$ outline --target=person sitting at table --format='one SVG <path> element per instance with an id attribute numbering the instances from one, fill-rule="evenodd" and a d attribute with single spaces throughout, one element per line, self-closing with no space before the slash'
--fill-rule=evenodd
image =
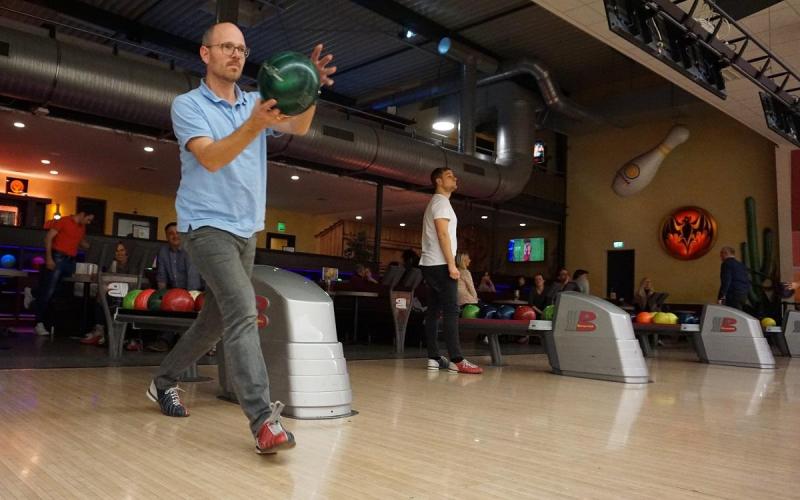
<path id="1" fill-rule="evenodd" d="M 464 252 L 457 252 L 456 259 L 456 263 L 460 273 L 457 286 L 457 303 L 460 308 L 467 304 L 478 304 L 479 301 L 471 273 L 468 268 L 471 261 L 468 253 Z"/>
<path id="2" fill-rule="evenodd" d="M 542 273 L 536 273 L 533 278 L 533 285 L 531 289 L 528 302 L 534 310 L 538 316 L 542 313 L 549 303 L 550 299 L 549 291 L 545 285 L 545 280 Z"/>
<path id="3" fill-rule="evenodd" d="M 496 293 L 496 289 L 494 284 L 491 278 L 489 271 L 485 271 L 482 276 L 478 287 L 477 291 L 483 293 Z"/>
<path id="4" fill-rule="evenodd" d="M 653 288 L 652 281 L 649 277 L 644 277 L 641 281 L 639 286 L 634 295 L 634 304 L 636 312 L 656 312 L 660 311 L 660 306 L 655 304 L 656 293 Z"/>
<path id="5" fill-rule="evenodd" d="M 590 294 L 589 272 L 583 269 L 577 269 L 573 274 L 572 280 L 578 288 L 576 291 L 586 294 Z"/>
<path id="6" fill-rule="evenodd" d="M 100 301 L 106 299 L 104 291 L 98 289 L 97 300 L 94 309 L 94 328 L 83 337 L 80 341 L 81 344 L 90 345 L 97 345 L 101 346 L 105 344 L 104 315 Z M 111 273 L 130 274 L 129 263 L 129 254 L 126 246 L 121 240 L 116 243 L 114 258 L 110 264 L 107 272 Z"/>
<path id="7" fill-rule="evenodd" d="M 165 235 L 168 243 L 160 248 L 157 258 L 157 285 L 159 290 L 174 288 L 182 288 L 188 290 L 200 290 L 204 288 L 201 276 L 191 261 L 187 252 L 182 248 L 180 235 L 178 231 L 176 222 L 171 222 L 165 226 Z M 159 352 L 166 352 L 174 345 L 178 334 L 174 332 L 162 332 L 159 337 L 154 343 L 147 346 L 148 351 Z M 208 352 L 209 357 L 215 355 L 215 348 Z"/>
<path id="8" fill-rule="evenodd" d="M 516 300 L 520 300 L 520 298 L 525 296 L 525 292 L 527 287 L 527 282 L 525 276 L 518 276 L 515 282 L 513 289 L 513 298 Z"/>
<path id="9" fill-rule="evenodd" d="M 357 264 L 355 271 L 349 282 L 351 290 L 356 291 L 377 291 L 380 287 L 378 282 L 372 275 L 371 269 L 367 266 L 363 264 Z"/>

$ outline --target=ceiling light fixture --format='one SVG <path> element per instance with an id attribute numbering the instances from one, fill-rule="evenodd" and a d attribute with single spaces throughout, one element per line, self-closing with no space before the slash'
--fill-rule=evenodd
<path id="1" fill-rule="evenodd" d="M 481 218 L 483 220 L 485 220 L 489 218 L 489 216 L 487 215 L 482 215 Z"/>
<path id="2" fill-rule="evenodd" d="M 56 220 L 60 220 L 62 216 L 60 212 L 60 204 L 57 204 L 57 207 L 53 217 L 55 221 Z"/>
<path id="3" fill-rule="evenodd" d="M 15 122 L 13 123 L 14 127 L 19 128 L 25 128 L 26 125 L 24 123 L 20 122 Z"/>
<path id="4" fill-rule="evenodd" d="M 59 175 L 59 171 L 55 170 L 51 170 L 48 172 L 52 175 Z"/>
<path id="5" fill-rule="evenodd" d="M 354 217 L 356 218 L 354 219 L 358 220 L 362 220 L 363 218 L 362 216 L 358 215 Z"/>
<path id="6" fill-rule="evenodd" d="M 151 146 L 146 146 L 142 149 L 144 149 L 144 151 L 149 153 L 154 151 L 154 148 Z"/>
<path id="7" fill-rule="evenodd" d="M 443 132 L 447 132 L 452 131 L 455 127 L 455 123 L 451 121 L 447 120 L 440 120 L 432 123 L 432 128 L 437 131 Z"/>
<path id="8" fill-rule="evenodd" d="M 42 164 L 47 165 L 51 164 L 51 161 L 46 159 L 42 159 L 41 162 Z"/>
<path id="9" fill-rule="evenodd" d="M 520 223 L 520 225 L 519 223 L 520 227 L 526 227 L 526 223 Z"/>
<path id="10" fill-rule="evenodd" d="M 398 225 L 401 227 L 405 227 L 406 225 L 406 224 L 402 222 Z"/>
<path id="11" fill-rule="evenodd" d="M 289 178 L 291 178 L 291 180 L 296 181 L 300 179 L 301 178 L 297 175 L 293 175 Z"/>

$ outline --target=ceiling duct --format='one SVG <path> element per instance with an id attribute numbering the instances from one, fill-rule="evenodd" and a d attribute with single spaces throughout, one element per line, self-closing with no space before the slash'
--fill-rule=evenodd
<path id="1" fill-rule="evenodd" d="M 513 197 L 525 187 L 531 174 L 531 157 L 534 96 L 519 89 L 508 103 L 495 103 L 506 112 L 498 114 L 500 129 L 509 131 L 500 135 L 496 163 L 451 151 L 406 135 L 384 130 L 321 106 L 307 136 L 286 135 L 269 139 L 270 157 L 280 156 L 299 161 L 337 167 L 399 182 L 429 187 L 429 174 L 435 167 L 451 167 L 460 179 L 459 194 L 491 201 L 502 201 Z M 163 129 L 171 129 L 170 106 L 175 96 L 197 86 L 197 80 L 186 72 L 172 70 L 135 56 L 116 55 L 109 49 L 71 45 L 58 40 L 0 26 L 0 44 L 6 44 L 9 50 L 0 52 L 0 94 L 24 100 L 39 106 L 52 106 Z"/>

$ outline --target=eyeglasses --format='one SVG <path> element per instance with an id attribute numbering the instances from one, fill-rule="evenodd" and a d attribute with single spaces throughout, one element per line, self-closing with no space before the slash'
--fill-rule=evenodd
<path id="1" fill-rule="evenodd" d="M 209 48 L 216 46 L 220 47 L 220 48 L 224 56 L 232 56 L 235 51 L 240 54 L 245 58 L 249 57 L 250 52 L 250 48 L 243 46 L 238 46 L 229 42 L 217 44 L 208 45 L 204 45 Z"/>

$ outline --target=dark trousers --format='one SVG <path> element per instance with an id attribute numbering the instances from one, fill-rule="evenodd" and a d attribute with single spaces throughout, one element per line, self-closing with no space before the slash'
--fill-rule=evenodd
<path id="1" fill-rule="evenodd" d="M 725 305 L 739 310 L 743 310 L 743 307 L 746 302 L 747 298 L 747 292 L 729 292 L 725 297 Z"/>
<path id="2" fill-rule="evenodd" d="M 446 343 L 451 360 L 459 361 L 463 358 L 460 348 L 458 325 L 460 309 L 457 303 L 457 280 L 450 278 L 447 265 L 437 266 L 419 266 L 429 290 L 425 326 L 426 340 L 429 358 L 439 358 L 439 352 L 437 338 L 437 327 L 440 314 L 442 315 Z"/>
<path id="3" fill-rule="evenodd" d="M 35 300 L 32 307 L 35 314 L 37 323 L 45 321 L 45 315 L 51 300 L 61 279 L 73 275 L 75 268 L 75 258 L 52 250 L 52 256 L 55 263 L 55 269 L 52 271 L 43 266 L 37 289 L 34 294 Z"/>

